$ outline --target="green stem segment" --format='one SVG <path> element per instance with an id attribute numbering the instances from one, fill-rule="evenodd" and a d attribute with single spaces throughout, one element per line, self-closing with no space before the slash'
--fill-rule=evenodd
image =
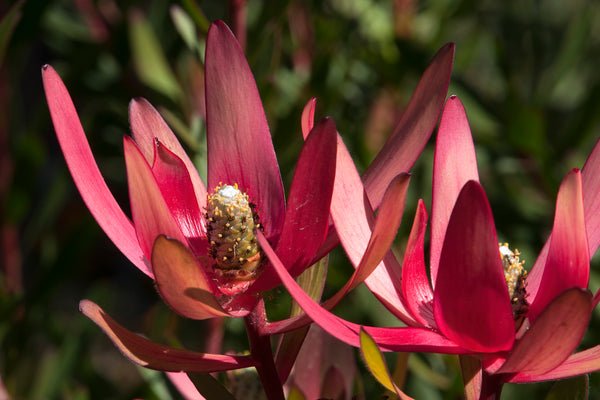
<path id="1" fill-rule="evenodd" d="M 258 362 L 256 367 L 268 400 L 286 400 L 283 391 L 283 386 L 279 378 L 275 365 L 269 336 L 260 335 L 259 331 L 263 328 L 266 323 L 266 314 L 264 306 L 264 301 L 260 299 L 255 308 L 244 318 L 249 341 L 251 354 Z"/>

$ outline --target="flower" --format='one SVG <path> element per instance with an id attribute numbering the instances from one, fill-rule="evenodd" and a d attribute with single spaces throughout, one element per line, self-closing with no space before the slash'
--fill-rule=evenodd
<path id="1" fill-rule="evenodd" d="M 477 373 L 495 385 L 483 385 L 484 390 L 500 392 L 503 382 L 532 382 L 563 378 L 600 370 L 600 345 L 572 355 L 580 342 L 600 294 L 593 297 L 587 288 L 589 272 L 589 260 L 600 244 L 597 228 L 600 219 L 598 195 L 599 184 L 592 178 L 600 165 L 600 144 L 596 145 L 582 171 L 575 169 L 567 174 L 559 190 L 552 233 L 529 275 L 517 278 L 517 288 L 510 297 L 503 262 L 510 268 L 520 263 L 516 255 L 503 246 L 499 249 L 492 213 L 484 191 L 478 181 L 475 153 L 465 112 L 458 98 L 453 96 L 447 100 L 438 131 L 434 164 L 431 238 L 430 286 L 425 267 L 424 241 L 427 219 L 424 203 L 420 201 L 402 265 L 389 252 L 370 277 L 375 277 L 369 287 L 388 309 L 409 326 L 398 328 L 363 327 L 384 351 L 423 351 L 474 356 L 479 364 Z M 314 305 L 286 275 L 282 265 L 273 261 L 275 254 L 267 249 L 266 253 L 288 289 L 310 317 L 330 334 L 354 346 L 359 346 L 360 326 L 344 320 Z M 371 241 L 362 255 L 352 248 L 365 238 L 357 234 L 347 208 L 342 219 L 334 199 L 332 217 L 341 242 L 356 268 L 355 275 L 364 267 L 368 252 L 383 235 L 379 230 L 381 208 L 374 227 Z M 371 230 L 367 224 L 362 230 Z"/>
<path id="2" fill-rule="evenodd" d="M 86 204 L 102 228 L 122 252 L 144 273 L 154 279 L 160 295 L 175 311 L 186 317 L 200 319 L 223 316 L 245 317 L 255 308 L 262 291 L 276 286 L 279 282 L 256 244 L 253 232 L 260 230 L 276 248 L 278 256 L 286 262 L 292 275 L 298 275 L 308 267 L 327 232 L 331 196 L 335 171 L 336 129 L 332 119 L 324 118 L 316 124 L 303 148 L 296 167 L 286 207 L 282 182 L 263 108 L 253 76 L 235 37 L 223 22 L 215 21 L 209 29 L 205 59 L 207 144 L 208 150 L 208 187 L 217 189 L 208 193 L 191 161 L 174 135 L 155 109 L 144 99 L 132 99 L 129 112 L 133 138 L 125 137 L 123 141 L 131 207 L 132 221 L 121 210 L 101 176 L 66 88 L 53 68 L 46 65 L 42 71 L 44 86 L 51 115 L 62 150 L 73 178 Z M 84 300 L 79 308 L 103 329 L 124 354 L 137 363 L 154 369 L 205 372 L 259 365 L 255 358 L 183 353 L 149 342 L 119 326 L 94 303 Z"/>

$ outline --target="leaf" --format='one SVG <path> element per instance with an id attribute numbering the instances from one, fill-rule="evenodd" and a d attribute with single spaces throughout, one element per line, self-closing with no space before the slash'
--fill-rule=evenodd
<path id="1" fill-rule="evenodd" d="M 395 391 L 395 385 L 392 379 L 382 354 L 374 341 L 368 333 L 361 329 L 360 334 L 360 343 L 361 353 L 368 368 L 373 375 L 384 387 L 393 392 Z"/>
<path id="2" fill-rule="evenodd" d="M 310 326 L 306 326 L 284 334 L 278 347 L 275 361 L 277 370 L 281 381 L 285 381 L 288 377 L 300 349 Z M 300 286 L 311 298 L 317 302 L 321 299 L 327 272 L 328 256 L 326 256 L 298 276 L 296 280 Z M 297 302 L 292 299 L 290 314 L 290 318 L 303 314 L 304 312 Z"/>
<path id="3" fill-rule="evenodd" d="M 311 298 L 317 302 L 320 300 L 323 292 L 327 270 L 329 257 L 326 256 L 310 267 L 297 277 L 296 280 L 300 286 Z M 300 315 L 304 313 L 300 306 L 293 300 L 291 307 L 290 314 L 290 318 Z"/>
<path id="4" fill-rule="evenodd" d="M 560 400 L 564 399 L 581 400 L 587 400 L 589 393 L 589 375 L 582 375 L 570 379 L 562 380 L 555 382 L 545 400 Z"/>
<path id="5" fill-rule="evenodd" d="M 365 331 L 361 327 L 360 336 L 360 344 L 361 352 L 369 370 L 378 381 L 387 389 L 397 394 L 400 399 L 405 400 L 413 399 L 403 393 L 394 382 L 382 354 L 373 338 Z"/>
<path id="6" fill-rule="evenodd" d="M 189 374 L 190 379 L 194 384 L 198 390 L 206 400 L 235 400 L 235 398 L 219 381 L 209 374 Z"/>
<path id="7" fill-rule="evenodd" d="M 196 27 L 193 20 L 191 18 L 182 8 L 177 5 L 173 5 L 170 9 L 170 14 L 173 22 L 177 31 L 187 46 L 193 51 L 197 51 L 199 48 L 199 44 L 196 32 Z"/>
<path id="8" fill-rule="evenodd" d="M 21 8 L 25 1 L 19 1 L 12 6 L 12 7 L 0 22 L 0 67 L 3 63 L 5 54 L 13 32 L 22 15 Z"/>
<path id="9" fill-rule="evenodd" d="M 133 12 L 130 14 L 129 35 L 130 45 L 132 50 L 133 60 L 135 68 L 140 79 L 144 84 L 175 101 L 177 101 L 182 95 L 182 90 L 174 75 L 160 46 L 159 41 L 148 22 L 140 12 Z"/>

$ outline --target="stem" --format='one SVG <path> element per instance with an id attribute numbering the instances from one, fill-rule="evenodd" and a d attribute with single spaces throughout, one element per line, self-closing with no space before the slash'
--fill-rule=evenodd
<path id="1" fill-rule="evenodd" d="M 258 362 L 256 368 L 262 383 L 266 395 L 269 400 L 285 400 L 282 385 L 275 367 L 269 335 L 262 335 L 259 333 L 261 329 L 266 323 L 266 314 L 263 301 L 261 298 L 255 308 L 244 318 L 249 341 L 251 354 Z"/>
<path id="2" fill-rule="evenodd" d="M 503 375 L 488 374 L 483 370 L 481 360 L 475 356 L 467 355 L 459 355 L 465 391 L 465 396 L 467 400 L 499 400 L 504 382 Z"/>
<path id="3" fill-rule="evenodd" d="M 493 374 L 493 375 L 488 374 L 484 371 L 482 371 L 482 375 L 481 400 L 499 400 L 501 396 L 501 392 L 503 387 L 502 375 Z"/>

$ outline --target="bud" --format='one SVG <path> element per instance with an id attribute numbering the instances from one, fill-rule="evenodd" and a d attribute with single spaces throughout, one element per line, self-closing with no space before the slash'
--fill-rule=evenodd
<path id="1" fill-rule="evenodd" d="M 514 319 L 519 324 L 527 312 L 529 305 L 527 301 L 526 281 L 527 273 L 523 266 L 524 261 L 520 261 L 518 249 L 514 252 L 510 250 L 508 243 L 499 244 L 499 250 L 502 260 L 505 278 L 510 297 Z"/>
<path id="2" fill-rule="evenodd" d="M 214 193 L 208 195 L 206 210 L 207 230 L 207 237 L 209 245 L 209 255 L 216 261 L 213 267 L 216 274 L 235 280 L 250 280 L 255 278 L 261 261 L 260 250 L 253 230 L 259 228 L 258 217 L 254 211 L 254 205 L 250 202 L 247 194 L 241 192 L 236 184 L 232 185 L 221 185 L 215 188 Z"/>

